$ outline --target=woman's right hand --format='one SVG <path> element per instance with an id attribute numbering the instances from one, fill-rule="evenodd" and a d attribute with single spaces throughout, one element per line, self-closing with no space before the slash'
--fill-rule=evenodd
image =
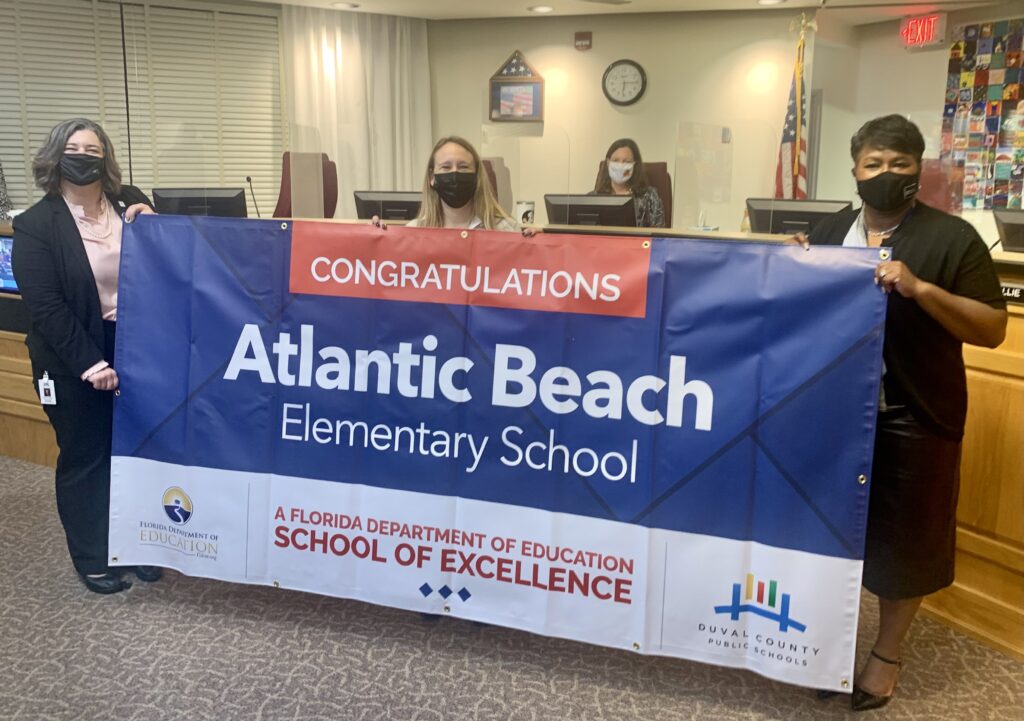
<path id="1" fill-rule="evenodd" d="M 802 232 L 798 232 L 783 242 L 790 245 L 800 245 L 805 250 L 810 250 L 810 243 L 806 234 Z"/>
<path id="2" fill-rule="evenodd" d="M 101 391 L 111 391 L 117 389 L 119 383 L 119 379 L 115 370 L 111 366 L 99 371 L 88 377 L 87 381 L 92 385 L 94 389 Z"/>
<path id="3" fill-rule="evenodd" d="M 374 214 L 371 219 L 371 224 L 376 227 L 386 231 L 388 225 L 382 221 L 379 215 Z"/>

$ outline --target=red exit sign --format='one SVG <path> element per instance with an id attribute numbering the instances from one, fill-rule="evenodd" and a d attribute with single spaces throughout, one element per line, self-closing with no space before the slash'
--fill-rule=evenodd
<path id="1" fill-rule="evenodd" d="M 900 33 L 905 48 L 921 48 L 945 44 L 946 26 L 946 13 L 933 13 L 927 15 L 904 18 L 901 23 Z"/>

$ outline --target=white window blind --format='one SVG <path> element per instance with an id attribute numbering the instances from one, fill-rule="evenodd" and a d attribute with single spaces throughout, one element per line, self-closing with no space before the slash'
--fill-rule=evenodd
<path id="1" fill-rule="evenodd" d="M 45 141 L 51 128 L 59 121 L 80 115 L 94 119 L 108 131 L 116 148 L 123 152 L 126 146 L 126 127 L 121 55 L 120 28 L 116 5 L 104 7 L 87 0 L 0 0 L 0 17 L 8 18 L 4 42 L 0 43 L 0 156 L 13 206 L 24 209 L 41 196 L 32 179 L 31 159 Z"/>
<path id="2" fill-rule="evenodd" d="M 278 18 L 274 12 L 244 12 L 232 8 L 172 7 L 173 0 L 157 4 L 103 0 L 0 0 L 0 15 L 14 18 L 15 43 L 0 43 L 0 153 L 15 207 L 25 207 L 40 197 L 31 180 L 31 157 L 56 121 L 80 115 L 97 119 L 111 135 L 125 177 L 148 194 L 155 187 L 246 187 L 245 177 L 251 174 L 261 212 L 269 216 L 277 199 L 283 138 L 279 60 Z M 121 10 L 123 6 L 127 75 L 122 60 Z M 129 170 L 129 120 L 132 162 Z M 256 214 L 248 198 L 250 217 Z"/>
<path id="3" fill-rule="evenodd" d="M 260 211 L 268 217 L 277 201 L 283 140 L 277 17 L 226 12 L 125 4 L 125 28 L 135 184 L 148 191 L 154 187 L 246 187 L 245 176 L 252 176 Z M 249 215 L 256 215 L 249 198 Z"/>

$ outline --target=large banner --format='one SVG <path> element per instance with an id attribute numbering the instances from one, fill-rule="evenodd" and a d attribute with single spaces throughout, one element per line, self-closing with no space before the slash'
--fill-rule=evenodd
<path id="1" fill-rule="evenodd" d="M 735 242 L 508 233 L 164 216 L 142 217 L 126 228 L 122 257 L 116 366 L 122 382 L 115 413 L 110 540 L 111 564 L 159 564 L 191 575 L 302 590 L 492 623 L 624 649 L 742 667 L 795 684 L 842 690 L 851 682 L 884 317 L 884 296 L 871 280 L 879 249 L 813 248 Z"/>

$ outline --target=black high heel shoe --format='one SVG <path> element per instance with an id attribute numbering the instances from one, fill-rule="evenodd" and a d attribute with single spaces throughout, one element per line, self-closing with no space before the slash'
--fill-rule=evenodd
<path id="1" fill-rule="evenodd" d="M 129 568 L 139 580 L 150 583 L 158 581 L 163 577 L 163 568 L 156 566 L 134 566 Z"/>
<path id="2" fill-rule="evenodd" d="M 92 577 L 87 574 L 79 574 L 80 577 L 87 589 L 95 593 L 107 595 L 120 592 L 131 588 L 132 583 L 123 579 L 119 573 L 109 572 L 101 576 Z"/>
<path id="3" fill-rule="evenodd" d="M 893 697 L 898 676 L 902 666 L 902 659 L 895 660 L 886 658 L 878 654 L 872 649 L 871 656 L 883 663 L 897 667 L 897 677 L 894 679 L 892 689 L 888 695 L 876 695 L 866 691 L 855 684 L 851 698 L 851 707 L 854 712 L 873 710 L 883 707 L 889 703 Z"/>

